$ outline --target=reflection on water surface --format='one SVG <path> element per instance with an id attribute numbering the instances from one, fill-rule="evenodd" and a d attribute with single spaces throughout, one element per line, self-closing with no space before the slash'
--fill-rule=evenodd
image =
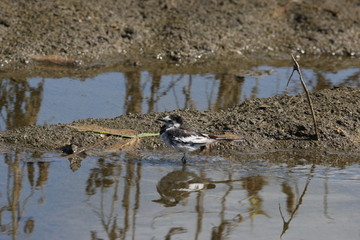
<path id="1" fill-rule="evenodd" d="M 359 165 L 355 164 L 342 167 L 311 164 L 312 158 L 298 160 L 299 164 L 274 163 L 266 159 L 253 156 L 246 164 L 236 160 L 231 161 L 217 157 L 206 157 L 185 167 L 177 162 L 125 154 L 85 158 L 77 170 L 73 172 L 67 159 L 54 154 L 28 154 L 9 151 L 1 154 L 0 169 L 0 221 L 0 239 L 174 239 L 256 239 L 303 239 L 355 239 L 359 236 L 358 223 L 360 219 L 358 209 L 360 202 L 360 172 Z"/>
<path id="2" fill-rule="evenodd" d="M 360 196 L 360 173 L 359 164 L 359 156 L 338 160 L 336 155 L 327 155 L 325 159 L 315 159 L 311 154 L 271 159 L 269 153 L 265 156 L 247 155 L 232 156 L 231 160 L 217 156 L 197 156 L 185 167 L 162 153 L 120 154 L 69 160 L 56 154 L 35 152 L 22 153 L 0 148 L 0 239 L 245 239 L 358 239 L 360 235 L 358 228 Z M 284 93 L 285 86 L 292 69 L 291 60 L 253 60 L 245 59 L 241 61 L 225 61 L 187 66 L 163 66 L 157 65 L 148 67 L 116 65 L 81 69 L 67 69 L 55 70 L 46 66 L 35 72 L 23 73 L 0 73 L 0 130 L 11 129 L 34 124 L 65 123 L 84 118 L 106 118 L 128 113 L 143 113 L 188 108 L 203 110 L 225 109 L 249 98 L 268 97 Z M 300 61 L 309 89 L 316 90 L 337 85 L 359 87 L 360 70 L 357 59 L 322 59 Z M 290 94 L 302 93 L 301 82 L 291 81 Z"/>
<path id="3" fill-rule="evenodd" d="M 271 97 L 285 92 L 287 80 L 292 70 L 292 61 L 288 60 L 266 60 L 259 61 L 231 60 L 212 63 L 208 65 L 172 66 L 126 67 L 116 65 L 102 68 L 76 69 L 56 72 L 51 68 L 43 68 L 34 73 L 6 73 L 0 74 L 0 111 L 1 115 L 0 124 L 0 130 L 11 129 L 34 124 L 66 123 L 85 118 L 109 118 L 128 113 L 145 113 L 189 108 L 201 110 L 217 110 L 229 108 L 249 98 L 264 97 Z M 356 87 L 360 87 L 360 72 L 358 59 L 305 59 L 300 62 L 306 82 L 310 90 L 317 90 L 334 86 L 341 85 Z M 289 94 L 303 93 L 301 83 L 294 78 L 289 87 Z"/>

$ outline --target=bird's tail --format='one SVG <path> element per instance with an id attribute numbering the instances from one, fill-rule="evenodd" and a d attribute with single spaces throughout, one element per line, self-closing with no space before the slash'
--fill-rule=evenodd
<path id="1" fill-rule="evenodd" d="M 210 138 L 213 139 L 220 141 L 244 141 L 244 139 L 242 139 L 235 135 L 229 134 L 226 134 L 222 135 L 209 135 Z"/>

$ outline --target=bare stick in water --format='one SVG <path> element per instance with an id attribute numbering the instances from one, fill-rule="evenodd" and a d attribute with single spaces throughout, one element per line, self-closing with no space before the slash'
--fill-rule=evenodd
<path id="1" fill-rule="evenodd" d="M 301 72 L 299 63 L 296 60 L 292 54 L 291 56 L 294 63 L 293 70 L 291 74 L 287 83 L 287 87 L 289 83 L 294 72 L 297 71 L 299 74 L 301 82 L 305 92 L 306 92 L 307 99 L 309 104 L 313 121 L 315 132 L 315 140 L 319 140 L 319 133 L 316 119 L 315 114 L 309 92 L 305 83 L 303 79 L 302 72 Z"/>

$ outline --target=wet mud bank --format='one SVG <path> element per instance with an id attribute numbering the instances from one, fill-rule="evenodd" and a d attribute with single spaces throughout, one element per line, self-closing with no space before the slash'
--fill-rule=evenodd
<path id="1" fill-rule="evenodd" d="M 309 152 L 323 152 L 359 155 L 360 151 L 359 145 L 360 141 L 360 110 L 358 104 L 360 100 L 360 90 L 351 88 L 334 88 L 315 92 L 311 94 L 319 128 L 320 140 L 314 140 L 314 129 L 307 100 L 304 94 L 293 96 L 280 96 L 269 98 L 248 100 L 230 109 L 221 111 L 210 111 L 178 110 L 166 113 L 132 114 L 124 115 L 111 119 L 86 119 L 73 122 L 71 126 L 81 126 L 90 124 L 113 129 L 130 129 L 142 133 L 155 133 L 159 131 L 160 124 L 156 119 L 171 113 L 179 114 L 195 129 L 205 132 L 217 134 L 235 134 L 244 140 L 240 142 L 224 143 L 215 145 L 212 150 L 213 153 L 259 153 L 289 150 Z M 42 126 L 29 126 L 0 133 L 0 141 L 5 145 L 28 148 L 35 150 L 60 151 L 64 146 L 71 145 L 79 149 L 88 149 L 89 154 L 100 154 L 106 152 L 145 150 L 155 151 L 166 149 L 158 137 L 148 137 L 142 138 L 136 144 L 132 144 L 125 149 L 123 145 L 119 145 L 120 137 L 114 136 L 106 136 L 97 133 L 77 131 L 64 124 Z"/>
<path id="2" fill-rule="evenodd" d="M 312 55 L 341 55 L 360 56 L 360 26 L 359 22 L 360 8 L 359 2 L 355 0 L 347 1 L 328 0 L 320 2 L 313 0 L 299 1 L 266 0 L 248 1 L 244 0 L 230 1 L 162 1 L 113 1 L 109 0 L 99 1 L 57 1 L 46 2 L 17 0 L 13 1 L 7 0 L 0 2 L 0 69 L 5 69 L 9 66 L 23 66 L 37 62 L 39 56 L 62 56 L 68 59 L 56 59 L 60 64 L 81 63 L 89 64 L 114 59 L 144 59 L 180 61 L 194 61 L 204 57 L 261 55 L 276 56 L 293 53 Z"/>

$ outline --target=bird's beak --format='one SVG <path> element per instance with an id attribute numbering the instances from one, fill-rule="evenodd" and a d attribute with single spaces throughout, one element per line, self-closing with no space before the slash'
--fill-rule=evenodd
<path id="1" fill-rule="evenodd" d="M 171 120 L 169 116 L 167 116 L 163 118 L 158 118 L 157 121 L 166 122 L 167 122 Z"/>
<path id="2" fill-rule="evenodd" d="M 155 121 L 165 122 L 167 121 L 163 118 L 159 118 Z"/>

